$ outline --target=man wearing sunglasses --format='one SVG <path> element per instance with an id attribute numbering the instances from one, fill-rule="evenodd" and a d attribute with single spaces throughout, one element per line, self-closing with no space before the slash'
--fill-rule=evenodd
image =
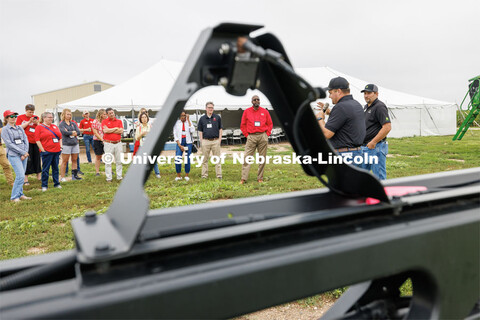
<path id="1" fill-rule="evenodd" d="M 252 98 L 252 107 L 245 110 L 242 116 L 241 124 L 240 128 L 243 134 L 247 139 L 245 147 L 245 158 L 249 156 L 254 156 L 256 150 L 258 151 L 259 155 L 265 158 L 267 153 L 268 139 L 272 131 L 273 125 L 271 117 L 268 111 L 260 106 L 260 98 L 255 94 Z M 244 184 L 248 179 L 250 164 L 244 162 L 242 169 L 242 175 L 240 184 Z M 265 162 L 259 163 L 257 176 L 257 180 L 259 183 L 263 183 L 263 173 L 264 175 Z"/>

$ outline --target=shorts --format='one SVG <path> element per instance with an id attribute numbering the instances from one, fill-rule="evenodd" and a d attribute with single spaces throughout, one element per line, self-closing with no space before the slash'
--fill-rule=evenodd
<path id="1" fill-rule="evenodd" d="M 63 154 L 78 154 L 79 152 L 79 144 L 77 144 L 73 146 L 69 146 L 63 145 L 62 155 Z"/>
<path id="2" fill-rule="evenodd" d="M 93 140 L 93 148 L 95 155 L 103 155 L 104 153 L 104 145 L 102 141 L 98 140 Z"/>

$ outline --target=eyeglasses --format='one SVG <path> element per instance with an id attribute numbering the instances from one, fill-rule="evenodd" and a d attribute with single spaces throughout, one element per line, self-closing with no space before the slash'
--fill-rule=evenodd
<path id="1" fill-rule="evenodd" d="M 11 115 L 6 118 L 17 118 L 17 115 Z"/>
<path id="2" fill-rule="evenodd" d="M 256 98 L 258 99 L 252 99 L 252 101 L 260 101 L 260 99 Z"/>

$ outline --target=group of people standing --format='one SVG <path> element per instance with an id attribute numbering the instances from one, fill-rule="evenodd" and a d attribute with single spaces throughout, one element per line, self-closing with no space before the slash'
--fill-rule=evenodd
<path id="1" fill-rule="evenodd" d="M 273 127 L 273 123 L 269 112 L 264 108 L 260 107 L 260 98 L 256 95 L 252 97 L 252 105 L 243 112 L 240 128 L 247 140 L 245 148 L 245 156 L 253 156 L 256 151 L 262 156 L 266 157 L 268 142 L 268 136 L 270 136 Z M 202 179 L 208 178 L 208 164 L 211 156 L 215 156 L 220 157 L 221 149 L 221 143 L 223 131 L 222 120 L 220 116 L 214 113 L 214 102 L 206 102 L 205 113 L 198 121 L 197 127 L 201 150 L 203 156 L 202 169 L 201 175 Z M 176 164 L 176 181 L 184 180 L 189 181 L 190 163 L 190 155 L 193 147 L 193 141 L 192 134 L 195 129 L 190 120 L 188 115 L 183 110 L 174 127 L 174 139 L 176 143 L 176 156 L 187 156 L 187 161 L 185 164 L 185 178 L 181 177 L 182 164 Z M 244 184 L 248 179 L 250 167 L 249 163 L 245 162 L 242 166 L 242 171 L 240 184 Z M 257 181 L 262 184 L 265 164 L 263 163 L 259 165 L 257 176 Z M 215 174 L 217 179 L 222 179 L 222 172 L 221 161 L 215 164 Z"/>
<path id="2" fill-rule="evenodd" d="M 78 137 L 82 134 L 86 147 L 87 159 L 91 164 L 90 145 L 95 153 L 95 166 L 96 176 L 100 176 L 100 166 L 103 153 L 109 153 L 114 157 L 116 164 L 116 179 L 122 180 L 122 165 L 121 161 L 123 124 L 121 120 L 117 119 L 113 108 L 101 109 L 97 112 L 95 119 L 91 119 L 88 110 L 83 113 L 84 118 L 78 125 L 72 118 L 72 112 L 68 108 L 62 111 L 60 124 L 56 126 L 53 122 L 54 118 L 53 113 L 45 112 L 39 117 L 34 115 L 35 105 L 27 104 L 23 116 L 11 110 L 4 111 L 4 121 L 0 124 L 1 136 L 7 147 L 6 153 L 0 141 L 0 164 L 3 168 L 7 182 L 12 186 L 11 200 L 15 202 L 32 199 L 23 194 L 23 186 L 29 184 L 27 175 L 36 174 L 38 179 L 42 181 L 42 191 L 47 191 L 50 168 L 54 187 L 61 188 L 61 182 L 67 181 L 65 176 L 68 171 L 68 161 L 72 163 L 72 180 L 81 180 Z M 332 78 L 328 88 L 329 96 L 335 106 L 329 113 L 328 123 L 325 119 L 324 103 L 318 102 L 319 111 L 316 115 L 320 127 L 336 152 L 343 156 L 355 156 L 365 154 L 378 157 L 378 163 L 364 163 L 357 166 L 370 171 L 381 180 L 386 179 L 386 156 L 388 152 L 388 144 L 386 138 L 391 129 L 391 123 L 386 105 L 378 99 L 378 86 L 369 83 L 362 91 L 367 104 L 363 108 L 351 95 L 348 81 L 343 77 Z M 267 109 L 260 107 L 260 98 L 255 95 L 251 100 L 252 106 L 246 109 L 242 116 L 240 128 L 246 138 L 245 157 L 252 156 L 257 152 L 262 156 L 266 156 L 269 137 L 273 127 L 272 119 Z M 206 102 L 205 114 L 199 119 L 197 128 L 203 157 L 201 178 L 207 178 L 210 155 L 220 156 L 223 129 L 221 117 L 214 113 L 214 102 Z M 176 164 L 176 181 L 189 180 L 190 166 L 190 156 L 194 147 L 192 135 L 195 129 L 188 115 L 183 111 L 174 126 L 173 133 L 176 146 L 176 156 L 186 156 L 187 161 L 184 165 L 185 174 L 182 178 L 182 164 Z M 134 153 L 143 145 L 146 135 L 152 130 L 147 109 L 141 108 L 135 132 L 135 144 Z M 246 161 L 242 168 L 240 184 L 244 184 L 248 180 L 250 165 Z M 105 162 L 106 182 L 112 182 L 112 162 Z M 257 174 L 257 181 L 262 184 L 265 164 L 260 163 Z M 216 178 L 222 179 L 221 163 L 215 163 Z M 156 178 L 161 178 L 157 163 L 154 168 Z M 9 164 L 13 167 L 16 177 L 14 181 Z M 61 169 L 58 168 L 60 155 L 62 159 Z"/>
<path id="3" fill-rule="evenodd" d="M 97 112 L 96 119 L 90 119 L 88 110 L 83 113 L 84 118 L 78 125 L 72 118 L 72 112 L 68 109 L 62 110 L 61 121 L 58 126 L 53 123 L 54 115 L 50 112 L 43 112 L 40 117 L 34 115 L 35 105 L 28 104 L 25 108 L 26 112 L 22 116 L 11 110 L 5 111 L 3 115 L 4 121 L 0 123 L 1 137 L 5 144 L 7 152 L 0 143 L 0 161 L 8 184 L 12 185 L 11 201 L 31 200 L 23 192 L 23 186 L 29 184 L 27 175 L 36 174 L 38 180 L 41 180 L 42 192 L 47 191 L 51 168 L 53 184 L 54 188 L 62 188 L 61 182 L 67 182 L 66 175 L 68 171 L 68 162 L 71 161 L 72 169 L 72 180 L 82 180 L 79 157 L 80 150 L 78 137 L 82 134 L 87 148 L 86 152 L 88 163 L 92 162 L 90 151 L 91 145 L 96 156 L 95 161 L 96 176 L 100 176 L 100 163 L 104 151 L 120 156 L 121 151 L 120 142 L 123 131 L 123 123 L 115 117 L 113 108 L 101 109 Z M 112 181 L 111 164 L 105 166 L 107 181 Z M 122 166 L 117 166 L 117 179 L 122 180 Z M 14 169 L 16 177 L 14 181 L 10 166 Z M 60 156 L 63 160 L 59 169 Z"/>
<path id="4" fill-rule="evenodd" d="M 318 103 L 320 110 L 316 115 L 319 124 L 325 136 L 330 142 L 332 146 L 340 155 L 349 157 L 360 156 L 364 154 L 368 156 L 377 156 L 378 163 L 370 163 L 370 162 L 359 164 L 357 166 L 373 173 L 379 180 L 386 180 L 386 157 L 388 153 L 388 147 L 387 136 L 391 129 L 391 122 L 386 105 L 382 101 L 378 100 L 378 87 L 373 84 L 369 84 L 361 91 L 367 104 L 363 107 L 353 97 L 350 93 L 349 83 L 344 77 L 337 77 L 330 80 L 328 88 L 329 96 L 335 106 L 331 111 L 327 122 L 325 122 L 324 103 Z"/>

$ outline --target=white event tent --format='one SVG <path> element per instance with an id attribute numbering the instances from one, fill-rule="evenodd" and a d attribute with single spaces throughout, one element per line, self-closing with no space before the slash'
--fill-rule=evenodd
<path id="1" fill-rule="evenodd" d="M 121 114 L 131 114 L 143 107 L 153 111 L 160 110 L 184 64 L 163 59 L 150 68 L 134 77 L 118 85 L 99 93 L 73 101 L 58 105 L 56 111 L 61 112 L 64 108 L 68 108 L 75 112 L 86 110 L 93 111 L 103 108 L 111 107 Z M 387 104 L 392 120 L 392 130 L 388 136 L 392 137 L 442 135 L 454 134 L 456 130 L 456 104 L 445 102 L 408 94 L 379 86 L 379 99 Z M 221 114 L 225 128 L 232 127 L 239 127 L 242 110 L 250 106 L 250 97 L 255 94 L 259 95 L 262 106 L 268 109 L 273 109 L 267 98 L 258 90 L 249 91 L 245 97 L 232 96 L 226 93 L 223 87 L 217 86 L 211 86 L 200 90 L 191 97 L 186 104 L 185 109 L 191 111 L 204 110 L 206 101 L 214 101 L 217 112 Z M 339 76 L 345 77 L 350 83 L 351 91 L 355 99 L 363 105 L 364 101 L 363 96 L 360 92 L 367 82 L 342 73 L 328 67 L 318 67 L 314 68 L 296 68 L 296 71 L 314 86 L 326 87 L 331 78 Z M 275 115 L 273 115 L 275 125 L 278 125 Z"/>

